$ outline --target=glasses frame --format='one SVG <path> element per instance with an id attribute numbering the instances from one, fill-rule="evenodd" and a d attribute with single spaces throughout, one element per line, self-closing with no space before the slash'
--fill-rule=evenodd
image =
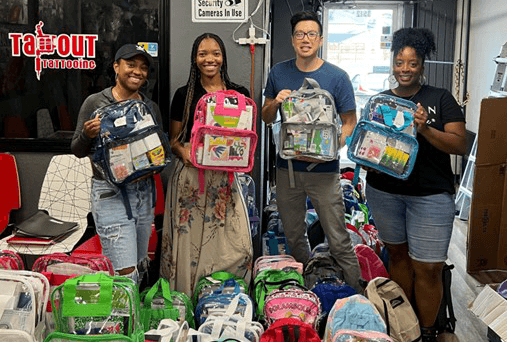
<path id="1" fill-rule="evenodd" d="M 311 31 L 305 32 L 301 31 L 297 31 L 293 33 L 293 37 L 298 40 L 303 40 L 306 35 L 310 41 L 313 41 L 317 39 L 318 38 L 322 37 L 319 33 L 318 31 Z M 315 38 L 310 37 L 310 34 L 312 34 L 314 33 L 316 34 Z M 299 34 L 303 34 L 301 38 L 298 38 L 297 35 Z"/>

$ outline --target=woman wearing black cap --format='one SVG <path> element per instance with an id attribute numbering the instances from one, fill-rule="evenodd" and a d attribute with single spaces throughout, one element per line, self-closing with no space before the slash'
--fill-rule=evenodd
<path id="1" fill-rule="evenodd" d="M 94 167 L 92 162 L 93 173 L 91 195 L 91 208 L 104 255 L 110 259 L 116 272 L 132 279 L 136 282 L 140 283 L 149 261 L 147 253 L 154 213 L 152 200 L 153 182 L 149 177 L 127 185 L 127 190 L 133 217 L 128 219 L 123 199 L 119 189 L 107 182 Z M 157 122 L 162 123 L 160 110 L 156 104 L 139 91 L 146 82 L 152 58 L 142 47 L 132 44 L 128 44 L 121 47 L 116 53 L 113 67 L 116 75 L 115 80 L 115 85 L 89 96 L 83 103 L 80 109 L 76 128 L 71 145 L 72 152 L 79 158 L 89 156 L 100 129 L 100 121 L 97 117 L 90 120 L 91 114 L 97 109 L 115 102 L 130 99 L 143 100 L 156 116 Z"/>

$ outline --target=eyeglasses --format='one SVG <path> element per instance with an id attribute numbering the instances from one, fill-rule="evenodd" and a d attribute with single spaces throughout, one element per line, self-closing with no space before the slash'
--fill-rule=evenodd
<path id="1" fill-rule="evenodd" d="M 294 33 L 294 37 L 299 40 L 300 40 L 304 39 L 305 35 L 308 36 L 308 39 L 313 40 L 320 36 L 318 32 L 314 31 L 305 32 L 299 31 L 298 31 Z"/>

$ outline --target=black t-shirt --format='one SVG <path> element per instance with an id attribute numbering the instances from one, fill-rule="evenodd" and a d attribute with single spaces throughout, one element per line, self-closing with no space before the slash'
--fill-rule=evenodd
<path id="1" fill-rule="evenodd" d="M 171 120 L 182 122 L 183 121 L 184 109 L 186 97 L 188 87 L 186 84 L 185 86 L 178 88 L 173 96 L 173 100 L 171 106 Z M 194 121 L 194 114 L 196 106 L 200 98 L 207 93 L 200 82 L 196 82 L 194 93 L 190 109 L 190 114 L 189 121 L 187 125 L 187 130 L 185 138 L 185 142 L 190 142 L 191 131 Z M 245 87 L 237 85 L 233 85 L 227 89 L 230 90 L 234 90 L 248 97 L 250 96 L 249 91 Z"/>
<path id="2" fill-rule="evenodd" d="M 401 180 L 383 173 L 368 172 L 366 180 L 368 184 L 376 189 L 389 193 L 398 194 L 420 196 L 435 194 L 446 192 L 453 194 L 455 193 L 453 175 L 450 160 L 450 155 L 441 151 L 429 143 L 420 133 L 417 137 L 419 148 L 415 164 L 412 172 L 407 180 Z M 421 103 L 425 108 L 428 113 L 428 125 L 441 131 L 444 131 L 444 125 L 451 122 L 465 122 L 465 118 L 459 106 L 450 92 L 445 89 L 438 88 L 430 86 L 423 86 L 413 98 L 407 97 L 414 103 Z M 384 94 L 396 96 L 391 90 L 383 91 Z"/>

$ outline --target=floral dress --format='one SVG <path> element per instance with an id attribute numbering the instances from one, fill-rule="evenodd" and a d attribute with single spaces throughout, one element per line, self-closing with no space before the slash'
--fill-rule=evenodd
<path id="1" fill-rule="evenodd" d="M 245 278 L 248 284 L 250 279 L 253 254 L 249 220 L 245 203 L 235 178 L 233 185 L 229 184 L 229 178 L 227 172 L 205 170 L 205 189 L 203 194 L 199 193 L 198 169 L 184 166 L 179 158 L 174 163 L 168 185 L 162 237 L 162 250 L 160 276 L 169 279 L 171 285 L 171 289 L 192 295 L 196 284 L 200 277 L 216 271 L 224 270 Z"/>

